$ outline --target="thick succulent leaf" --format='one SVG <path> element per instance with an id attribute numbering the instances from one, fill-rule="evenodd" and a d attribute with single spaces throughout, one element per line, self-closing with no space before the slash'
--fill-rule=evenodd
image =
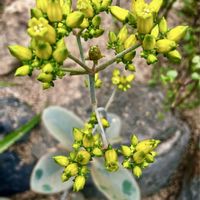
<path id="1" fill-rule="evenodd" d="M 40 117 L 41 119 L 40 115 L 37 115 L 35 116 L 29 121 L 25 124 L 23 125 L 19 128 L 5 136 L 1 141 L 0 139 L 0 153 L 4 152 L 6 150 L 17 141 L 20 139 L 32 129 L 40 122 Z"/>
<path id="2" fill-rule="evenodd" d="M 138 186 L 133 176 L 129 171 L 125 169 L 120 165 L 119 170 L 116 172 L 109 172 L 105 169 L 104 164 L 104 163 L 97 160 L 94 160 L 92 163 L 91 172 L 94 182 L 97 187 L 108 199 L 113 200 L 113 199 L 118 200 L 140 200 L 140 191 Z"/>
<path id="3" fill-rule="evenodd" d="M 46 108 L 43 112 L 42 119 L 45 126 L 50 134 L 61 143 L 61 145 L 67 148 L 67 149 L 71 149 L 71 148 L 73 141 L 73 136 L 72 131 L 74 127 L 78 128 L 82 128 L 83 126 L 83 121 L 77 116 L 72 112 L 64 108 L 57 106 L 53 106 Z"/>
<path id="4" fill-rule="evenodd" d="M 113 144 L 120 141 L 121 137 L 120 138 L 121 125 L 121 121 L 120 117 L 115 114 L 111 113 L 108 113 L 107 115 L 109 123 L 110 121 L 110 126 L 107 130 L 106 128 L 106 134 L 108 141 L 112 144 Z"/>
<path id="5" fill-rule="evenodd" d="M 30 186 L 31 184 L 31 189 L 35 192 L 43 194 L 48 194 L 57 193 L 62 191 L 66 191 L 72 187 L 73 183 L 74 182 L 70 180 L 64 183 L 61 180 L 61 175 L 63 170 L 64 169 L 57 164 L 56 164 L 52 157 L 56 155 L 66 155 L 63 153 L 59 152 L 55 152 L 53 153 L 49 153 L 40 158 L 40 159 L 34 168 L 32 172 Z"/>

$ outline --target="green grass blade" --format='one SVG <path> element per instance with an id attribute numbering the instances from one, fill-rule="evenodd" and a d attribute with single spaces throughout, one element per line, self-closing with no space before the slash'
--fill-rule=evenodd
<path id="1" fill-rule="evenodd" d="M 0 153 L 1 153 L 7 149 L 12 145 L 18 140 L 22 137 L 32 129 L 39 123 L 41 118 L 40 114 L 35 116 L 31 119 L 31 120 L 16 130 L 12 132 L 7 135 L 1 140 L 0 141 Z"/>

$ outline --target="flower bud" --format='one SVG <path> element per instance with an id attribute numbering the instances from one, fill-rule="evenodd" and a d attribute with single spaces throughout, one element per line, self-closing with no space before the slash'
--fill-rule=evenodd
<path id="1" fill-rule="evenodd" d="M 56 47 L 59 48 L 65 48 L 66 47 L 65 42 L 63 37 L 62 39 L 61 39 L 56 43 Z"/>
<path id="2" fill-rule="evenodd" d="M 92 25 L 96 28 L 98 28 L 100 26 L 101 22 L 101 17 L 97 15 L 92 19 Z"/>
<path id="3" fill-rule="evenodd" d="M 65 156 L 54 156 L 53 158 L 56 163 L 63 167 L 66 167 L 69 163 L 69 159 Z"/>
<path id="4" fill-rule="evenodd" d="M 97 146 L 101 146 L 102 143 L 100 134 L 96 133 L 98 134 L 96 134 L 93 136 L 94 144 Z"/>
<path id="5" fill-rule="evenodd" d="M 125 22 L 126 18 L 127 19 L 129 12 L 129 11 L 120 7 L 116 6 L 110 6 L 110 11 L 112 15 L 120 21 L 123 22 Z"/>
<path id="6" fill-rule="evenodd" d="M 87 148 L 93 147 L 94 143 L 93 138 L 94 137 L 85 135 L 83 138 L 83 145 L 86 149 Z"/>
<path id="7" fill-rule="evenodd" d="M 157 147 L 160 142 L 159 140 L 147 139 L 148 140 L 144 140 L 138 143 L 136 147 L 136 151 L 141 151 L 145 153 L 149 153 L 150 152 Z"/>
<path id="8" fill-rule="evenodd" d="M 48 0 L 36 0 L 36 7 L 41 10 L 42 10 L 43 13 L 46 13 L 47 10 Z"/>
<path id="9" fill-rule="evenodd" d="M 96 46 L 91 46 L 89 50 L 89 59 L 95 61 L 97 61 L 102 58 L 102 55 L 100 50 L 98 46 L 99 45 L 94 45 Z"/>
<path id="10" fill-rule="evenodd" d="M 133 169 L 133 174 L 139 178 L 142 174 L 142 171 L 140 167 L 139 166 L 135 166 Z"/>
<path id="11" fill-rule="evenodd" d="M 149 3 L 149 7 L 153 12 L 158 13 L 162 5 L 163 1 L 164 0 L 152 0 L 150 4 Z"/>
<path id="12" fill-rule="evenodd" d="M 156 42 L 156 46 L 157 52 L 162 53 L 167 53 L 173 49 L 177 46 L 175 42 L 171 40 L 165 39 L 160 39 L 162 40 L 159 40 Z"/>
<path id="13" fill-rule="evenodd" d="M 69 180 L 69 176 L 68 178 L 67 176 L 64 172 L 61 174 L 61 178 L 62 182 L 65 182 Z"/>
<path id="14" fill-rule="evenodd" d="M 131 167 L 131 165 L 130 161 L 126 160 L 124 162 L 123 160 L 122 166 L 125 168 L 130 169 Z"/>
<path id="15" fill-rule="evenodd" d="M 109 41 L 112 43 L 117 41 L 117 37 L 115 33 L 111 31 L 110 30 L 108 37 L 109 35 Z"/>
<path id="16" fill-rule="evenodd" d="M 90 18 L 94 16 L 94 11 L 92 6 L 90 0 L 78 0 L 77 3 L 77 8 L 83 13 L 86 18 Z"/>
<path id="17" fill-rule="evenodd" d="M 129 63 L 126 67 L 126 69 L 130 71 L 135 72 L 135 68 L 136 69 L 134 65 L 130 64 Z"/>
<path id="18" fill-rule="evenodd" d="M 145 158 L 148 163 L 153 163 L 154 162 L 154 158 L 151 154 L 147 154 Z"/>
<path id="19" fill-rule="evenodd" d="M 80 24 L 80 28 L 84 29 L 88 27 L 89 27 L 89 22 L 87 18 L 84 18 L 83 22 Z"/>
<path id="20" fill-rule="evenodd" d="M 42 84 L 43 90 L 49 89 L 53 84 L 50 82 L 43 82 Z"/>
<path id="21" fill-rule="evenodd" d="M 179 42 L 184 36 L 188 28 L 188 26 L 178 26 L 170 30 L 167 34 L 167 39 L 172 40 L 176 42 Z"/>
<path id="22" fill-rule="evenodd" d="M 180 62 L 182 57 L 180 53 L 176 50 L 172 50 L 174 51 L 170 51 L 167 55 L 168 59 L 169 59 L 173 62 L 175 63 L 179 63 Z"/>
<path id="23" fill-rule="evenodd" d="M 142 151 L 137 151 L 137 152 L 133 154 L 133 159 L 135 162 L 135 163 L 139 164 L 143 162 L 145 158 L 145 153 Z"/>
<path id="24" fill-rule="evenodd" d="M 123 27 L 120 31 L 117 37 L 118 37 L 119 41 L 123 44 L 127 38 L 128 36 L 128 30 L 126 25 L 124 26 Z"/>
<path id="25" fill-rule="evenodd" d="M 147 64 L 153 64 L 157 62 L 158 61 L 157 57 L 153 54 L 149 54 L 147 58 Z"/>
<path id="26" fill-rule="evenodd" d="M 15 76 L 24 76 L 29 75 L 30 71 L 30 66 L 29 65 L 25 65 L 23 66 L 22 66 L 18 68 L 17 69 L 15 73 Z"/>
<path id="27" fill-rule="evenodd" d="M 66 0 L 61 4 L 63 15 L 69 15 L 67 14 L 71 13 L 72 1 L 72 0 Z"/>
<path id="28" fill-rule="evenodd" d="M 102 29 L 96 29 L 93 35 L 93 36 L 97 38 L 97 37 L 101 36 L 104 32 L 104 30 Z"/>
<path id="29" fill-rule="evenodd" d="M 84 188 L 85 184 L 86 181 L 84 176 L 77 176 L 74 181 L 73 190 L 74 192 L 78 192 L 80 190 Z"/>
<path id="30" fill-rule="evenodd" d="M 118 166 L 118 157 L 117 152 L 113 149 L 109 149 L 111 150 L 107 150 L 105 153 L 105 160 L 106 164 L 105 162 L 106 168 L 107 170 L 113 172 L 113 171 L 117 171 L 119 167 Z"/>
<path id="31" fill-rule="evenodd" d="M 48 19 L 52 22 L 57 22 L 62 20 L 62 8 L 61 8 L 59 0 L 49 0 L 47 8 L 47 13 Z"/>
<path id="32" fill-rule="evenodd" d="M 46 73 L 47 74 L 54 72 L 53 71 L 53 67 L 51 63 L 49 63 L 45 65 L 42 67 L 42 72 Z"/>
<path id="33" fill-rule="evenodd" d="M 68 52 L 67 48 L 58 48 L 53 52 L 53 56 L 55 60 L 59 63 L 63 63 L 63 62 L 68 56 Z"/>
<path id="34" fill-rule="evenodd" d="M 82 141 L 83 137 L 83 133 L 79 130 L 81 129 L 75 128 L 73 128 L 73 132 L 74 140 L 78 142 Z"/>
<path id="35" fill-rule="evenodd" d="M 103 155 L 103 153 L 101 149 L 97 147 L 95 147 L 92 152 L 94 156 L 95 156 L 99 157 Z"/>
<path id="36" fill-rule="evenodd" d="M 142 11 L 137 17 L 137 25 L 138 33 L 145 34 L 146 34 L 150 33 L 154 25 L 153 18 L 153 14 L 149 12 L 149 13 L 144 14 Z"/>
<path id="37" fill-rule="evenodd" d="M 68 178 L 69 177 L 76 176 L 78 173 L 78 165 L 76 163 L 72 163 L 68 165 L 64 170 L 64 172 Z"/>
<path id="38" fill-rule="evenodd" d="M 138 144 L 138 139 L 136 135 L 132 135 L 131 138 L 131 143 L 134 147 L 135 146 Z"/>
<path id="39" fill-rule="evenodd" d="M 66 25 L 71 28 L 76 28 L 80 26 L 84 19 L 84 14 L 82 12 L 78 11 L 75 11 L 71 13 L 67 16 L 66 23 Z"/>
<path id="40" fill-rule="evenodd" d="M 11 54 L 18 59 L 22 61 L 27 61 L 32 59 L 32 51 L 28 48 L 18 45 L 11 45 L 9 46 L 8 47 L 8 48 Z"/>
<path id="41" fill-rule="evenodd" d="M 42 41 L 38 41 L 37 44 L 35 53 L 37 56 L 38 57 L 42 59 L 49 59 L 52 53 L 52 48 L 50 44 L 46 42 Z"/>
<path id="42" fill-rule="evenodd" d="M 126 157 L 132 156 L 131 155 L 132 153 L 130 147 L 123 145 L 121 147 L 121 153 Z"/>
<path id="43" fill-rule="evenodd" d="M 43 14 L 41 10 L 37 8 L 32 8 L 31 11 L 31 18 L 36 17 L 34 18 L 40 19 L 38 18 L 43 17 Z"/>
<path id="44" fill-rule="evenodd" d="M 165 18 L 163 16 L 161 20 L 159 23 L 159 29 L 160 33 L 164 33 L 163 34 L 167 32 L 168 28 L 167 22 Z"/>
<path id="45" fill-rule="evenodd" d="M 108 128 L 110 125 L 108 121 L 104 118 L 101 118 L 101 122 L 104 128 Z"/>
<path id="46" fill-rule="evenodd" d="M 156 40 L 159 34 L 159 26 L 157 25 L 152 29 L 151 34 Z"/>
<path id="47" fill-rule="evenodd" d="M 149 34 L 148 34 L 146 35 L 145 35 L 142 45 L 144 50 L 153 50 L 155 48 L 156 42 L 155 37 Z"/>
<path id="48" fill-rule="evenodd" d="M 89 152 L 85 150 L 81 150 L 77 153 L 76 157 L 76 161 L 82 165 L 85 165 L 89 163 L 87 162 L 89 162 L 91 157 Z"/>
<path id="49" fill-rule="evenodd" d="M 130 83 L 135 79 L 135 75 L 133 74 L 131 74 L 127 76 L 126 79 L 127 82 Z"/>
<path id="50" fill-rule="evenodd" d="M 132 51 L 126 54 L 125 55 L 123 58 L 125 61 L 132 61 L 136 54 L 136 52 L 134 51 Z"/>
<path id="51" fill-rule="evenodd" d="M 86 166 L 81 166 L 80 171 L 80 175 L 87 175 L 89 171 L 88 167 Z"/>
<path id="52" fill-rule="evenodd" d="M 91 1 L 94 6 L 96 13 L 98 13 L 100 11 L 101 7 L 101 0 L 91 0 Z"/>
<path id="53" fill-rule="evenodd" d="M 113 0 L 102 0 L 101 6 L 101 10 L 107 10 L 110 5 L 111 5 L 112 1 Z"/>
<path id="54" fill-rule="evenodd" d="M 41 81 L 42 82 L 51 82 L 53 78 L 53 75 L 52 74 L 40 73 L 37 78 L 37 80 Z"/>
<path id="55" fill-rule="evenodd" d="M 125 49 L 127 49 L 133 46 L 137 43 L 137 39 L 135 35 L 136 34 L 132 34 L 125 40 L 124 45 Z"/>

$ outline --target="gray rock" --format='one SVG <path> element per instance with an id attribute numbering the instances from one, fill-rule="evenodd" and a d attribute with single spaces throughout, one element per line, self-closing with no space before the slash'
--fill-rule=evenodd
<path id="1" fill-rule="evenodd" d="M 30 175 L 34 164 L 34 160 L 29 163 L 23 163 L 19 155 L 13 150 L 11 151 L 6 151 L 0 154 L 0 196 L 3 195 L 7 196 L 10 195 L 27 190 L 29 187 L 29 181 Z M 0 140 L 6 135 L 17 128 L 18 128 L 24 124 L 32 118 L 34 114 L 30 107 L 28 105 L 13 97 L 6 98 L 0 98 Z M 29 136 L 27 135 L 21 139 L 20 138 L 20 143 L 26 142 Z"/>
<path id="2" fill-rule="evenodd" d="M 34 112 L 32 111 L 30 106 L 16 98 L 12 97 L 8 97 L 6 98 L 0 98 L 0 139 L 5 136 L 5 135 L 18 128 L 27 122 L 34 116 Z"/>
<path id="3" fill-rule="evenodd" d="M 6 6 L 0 18 L 0 33 L 1 37 L 0 48 L 1 68 L 0 75 L 4 75 L 7 74 L 12 71 L 15 67 L 15 66 L 19 66 L 19 62 L 14 58 L 11 56 L 9 52 L 7 47 L 12 44 L 27 45 L 29 40 L 28 35 L 26 31 L 28 18 L 29 18 L 29 9 L 34 2 L 35 1 L 27 0 L 25 4 L 24 1 L 16 0 L 17 1 L 12 1 L 9 6 Z"/>
<path id="4" fill-rule="evenodd" d="M 144 197 L 155 193 L 164 187 L 169 185 L 170 180 L 176 172 L 177 168 L 182 160 L 183 156 L 186 151 L 190 136 L 190 131 L 187 125 L 176 116 L 175 116 L 169 111 L 165 111 L 163 104 L 164 96 L 159 88 L 153 88 L 138 84 L 135 84 L 132 89 L 131 89 L 125 93 L 121 92 L 117 92 L 115 100 L 108 111 L 116 114 L 122 118 L 122 128 L 123 144 L 129 144 L 130 135 L 134 133 L 141 139 L 153 138 L 161 140 L 161 144 L 158 149 L 159 155 L 156 162 L 146 169 L 142 177 L 138 181 L 141 189 L 141 193 Z M 84 93 L 85 96 L 80 99 L 77 99 L 73 104 L 66 106 L 71 109 L 72 109 L 82 117 L 90 113 L 91 109 L 89 105 L 88 94 Z M 99 103 L 98 101 L 99 106 L 104 106 L 110 94 L 109 89 L 105 87 L 101 89 L 101 93 L 98 97 Z M 80 109 L 81 107 L 86 110 Z M 87 113 L 84 111 L 87 110 Z"/>
<path id="5" fill-rule="evenodd" d="M 182 191 L 178 199 L 179 200 L 199 200 L 200 198 L 200 192 L 199 194 L 200 187 L 200 178 L 199 176 L 195 176 L 191 181 L 185 181 Z"/>

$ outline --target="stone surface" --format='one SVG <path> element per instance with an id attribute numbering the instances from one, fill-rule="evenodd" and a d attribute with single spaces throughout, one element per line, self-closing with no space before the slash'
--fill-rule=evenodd
<path id="1" fill-rule="evenodd" d="M 184 152 L 186 152 L 190 136 L 190 132 L 188 127 L 185 123 L 168 111 L 165 111 L 163 104 L 164 96 L 159 88 L 153 88 L 139 84 L 135 84 L 132 89 L 125 93 L 121 92 L 117 92 L 115 99 L 108 112 L 112 112 L 120 116 L 122 120 L 122 129 L 123 143 L 128 144 L 131 133 L 135 133 L 141 139 L 152 138 L 161 140 L 161 144 L 158 149 L 159 155 L 156 162 L 147 169 L 144 172 L 143 176 L 138 181 L 143 196 L 154 194 L 162 188 L 169 185 L 171 179 L 176 172 L 177 168 L 183 157 Z M 85 96 L 76 100 L 71 105 L 67 105 L 67 107 L 72 109 L 82 117 L 87 116 L 91 111 L 88 103 L 89 99 L 85 93 Z M 103 87 L 100 94 L 97 94 L 100 106 L 104 105 L 108 99 L 108 94 L 109 88 Z M 83 110 L 79 108 L 86 108 Z"/>
<path id="2" fill-rule="evenodd" d="M 185 182 L 181 193 L 178 199 L 179 200 L 198 200 L 200 199 L 200 195 L 199 191 L 200 187 L 200 176 L 196 176 L 192 178 L 192 180 Z"/>
<path id="3" fill-rule="evenodd" d="M 33 162 L 27 164 L 23 163 L 16 151 L 10 150 L 12 151 L 7 151 L 0 154 L 0 195 L 9 195 L 27 190 L 29 187 L 29 179 L 33 166 Z M 5 135 L 18 128 L 24 124 L 32 118 L 34 114 L 30 107 L 25 103 L 21 102 L 20 100 L 13 97 L 6 98 L 0 98 L 0 139 L 4 137 Z M 29 135 L 25 135 L 18 143 L 20 142 L 20 144 L 28 140 Z"/>
<path id="4" fill-rule="evenodd" d="M 29 15 L 29 10 L 30 6 L 34 4 L 34 1 L 30 0 L 26 0 L 26 3 L 22 3 L 21 1 L 13 1 L 10 5 L 6 6 L 2 12 L 2 14 L 0 17 L 0 33 L 1 37 L 0 48 L 1 68 L 0 75 L 4 75 L 7 74 L 12 71 L 15 67 L 19 65 L 18 61 L 15 58 L 11 57 L 9 52 L 7 48 L 8 45 L 14 44 L 27 45 L 29 40 L 26 31 L 27 25 L 26 25 Z"/>

